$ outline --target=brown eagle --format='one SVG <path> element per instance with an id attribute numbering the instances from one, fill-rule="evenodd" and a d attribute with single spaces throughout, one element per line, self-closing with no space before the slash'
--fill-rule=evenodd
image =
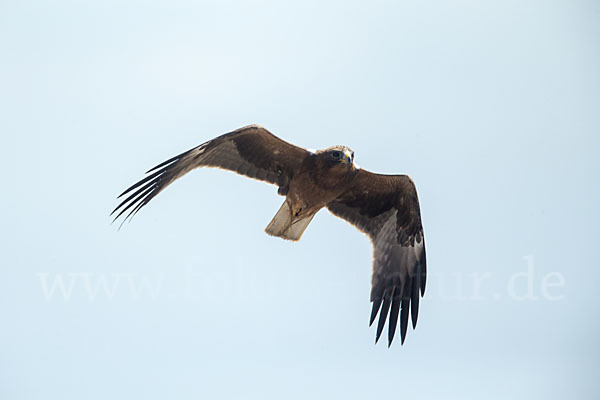
<path id="1" fill-rule="evenodd" d="M 127 213 L 123 222 L 134 215 L 167 186 L 193 169 L 206 166 L 226 169 L 245 176 L 278 185 L 278 194 L 286 197 L 280 209 L 265 229 L 268 234 L 290 240 L 298 241 L 316 213 L 325 207 L 333 214 L 346 220 L 368 235 L 373 243 L 374 255 L 370 300 L 373 304 L 369 326 L 379 316 L 376 335 L 377 342 L 388 319 L 388 347 L 392 342 L 400 316 L 401 343 L 404 343 L 410 310 L 413 328 L 416 327 L 420 298 L 424 293 L 426 281 L 426 261 L 424 237 L 417 194 L 413 181 L 407 175 L 385 175 L 373 173 L 360 168 L 354 164 L 354 152 L 346 146 L 336 146 L 315 152 L 287 143 L 260 126 L 251 125 L 220 136 L 172 158 L 147 171 L 147 176 L 124 191 L 119 197 L 127 196 L 110 215 L 117 213 L 115 220 Z"/>

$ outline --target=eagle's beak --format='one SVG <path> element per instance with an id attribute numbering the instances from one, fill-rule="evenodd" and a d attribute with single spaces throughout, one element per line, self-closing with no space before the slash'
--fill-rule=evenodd
<path id="1" fill-rule="evenodd" d="M 344 161 L 349 164 L 351 165 L 352 163 L 352 153 L 348 151 L 345 151 L 344 154 Z"/>

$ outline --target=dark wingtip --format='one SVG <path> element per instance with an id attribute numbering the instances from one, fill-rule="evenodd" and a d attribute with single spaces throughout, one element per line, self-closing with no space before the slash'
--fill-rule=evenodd
<path id="1" fill-rule="evenodd" d="M 118 199 L 130 192 L 138 187 L 142 185 L 147 186 L 146 183 L 149 181 L 153 180 L 165 171 L 163 170 L 155 172 L 154 173 L 145 177 L 139 181 L 129 187 L 118 196 L 117 199 Z"/>
<path id="2" fill-rule="evenodd" d="M 152 194 L 156 188 L 156 186 L 150 185 L 140 189 L 129 198 L 122 202 L 116 209 L 120 209 L 120 211 L 114 219 L 113 221 L 117 219 L 131 208 L 133 207 L 132 211 L 126 216 L 124 220 L 130 217 L 135 211 L 139 209 L 140 205 L 146 204 L 153 196 Z M 129 204 L 125 205 L 126 204 L 129 200 Z"/>
<path id="3" fill-rule="evenodd" d="M 388 322 L 388 338 L 389 342 L 388 347 L 390 346 L 393 339 L 397 328 L 398 317 L 400 306 L 401 299 L 399 294 L 396 293 L 400 291 L 397 287 L 394 290 L 394 296 L 392 302 L 391 309 Z"/>
<path id="4" fill-rule="evenodd" d="M 401 344 L 403 344 L 405 340 L 406 335 L 408 326 L 408 321 L 410 302 L 410 297 L 403 297 L 402 301 L 401 310 Z"/>
<path id="5" fill-rule="evenodd" d="M 423 296 L 425 292 L 426 282 L 427 278 L 426 253 L 425 249 L 423 249 L 423 252 L 421 264 L 420 288 L 421 296 Z"/>
<path id="6" fill-rule="evenodd" d="M 387 318 L 390 306 L 390 293 L 384 294 L 384 298 L 383 303 L 379 317 L 377 329 L 376 336 L 377 341 L 381 335 L 382 332 Z"/>
<path id="7" fill-rule="evenodd" d="M 420 301 L 419 292 L 419 288 L 420 284 L 419 279 L 415 279 L 413 282 L 412 294 L 411 305 L 411 316 L 413 329 L 416 328 L 419 310 L 419 299 Z"/>
<path id="8" fill-rule="evenodd" d="M 375 320 L 381 305 L 382 299 L 380 298 L 376 298 L 373 302 L 372 310 L 370 318 L 369 327 L 371 327 L 374 321 Z"/>
<path id="9" fill-rule="evenodd" d="M 380 330 L 378 326 L 378 330 L 377 328 L 375 343 L 377 344 L 378 340 L 380 339 L 383 328 L 383 325 L 381 329 Z M 379 321 L 379 325 L 381 325 L 382 318 L 380 317 Z M 386 321 L 384 320 L 383 320 L 384 322 Z"/>
<path id="10" fill-rule="evenodd" d="M 380 339 L 381 333 L 381 331 L 377 331 L 375 340 L 375 344 L 377 344 L 379 339 Z"/>
<path id="11" fill-rule="evenodd" d="M 165 167 L 172 163 L 177 161 L 182 157 L 191 151 L 192 150 L 187 150 L 189 151 L 184 152 L 165 161 L 146 171 L 146 174 L 148 174 L 159 169 L 163 167 Z"/>

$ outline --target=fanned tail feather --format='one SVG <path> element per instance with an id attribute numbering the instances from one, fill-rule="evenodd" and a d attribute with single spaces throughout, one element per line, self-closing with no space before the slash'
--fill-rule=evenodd
<path id="1" fill-rule="evenodd" d="M 265 227 L 265 232 L 271 235 L 294 241 L 298 241 L 313 218 L 315 214 L 300 219 L 296 219 L 293 217 L 291 209 L 287 201 L 284 201 L 282 206 L 266 228 Z"/>

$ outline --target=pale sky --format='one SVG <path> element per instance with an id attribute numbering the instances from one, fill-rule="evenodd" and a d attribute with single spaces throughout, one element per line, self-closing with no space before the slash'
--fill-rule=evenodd
<path id="1" fill-rule="evenodd" d="M 0 399 L 219 399 L 361 399 L 365 398 L 528 399 L 599 398 L 600 316 L 598 260 L 600 182 L 600 3 L 593 1 L 174 1 L 0 1 L 0 124 L 4 178 L 0 302 Z M 376 172 L 410 174 L 418 187 L 426 239 L 429 279 L 416 330 L 409 330 L 405 344 L 374 344 L 375 328 L 368 328 L 372 249 L 367 236 L 322 210 L 297 244 L 270 237 L 263 231 L 283 201 L 274 187 L 219 170 L 196 170 L 164 191 L 119 231 L 109 221 L 118 194 L 154 165 L 218 135 L 255 122 L 291 143 L 317 149 L 341 143 L 350 146 L 360 167 Z"/>

